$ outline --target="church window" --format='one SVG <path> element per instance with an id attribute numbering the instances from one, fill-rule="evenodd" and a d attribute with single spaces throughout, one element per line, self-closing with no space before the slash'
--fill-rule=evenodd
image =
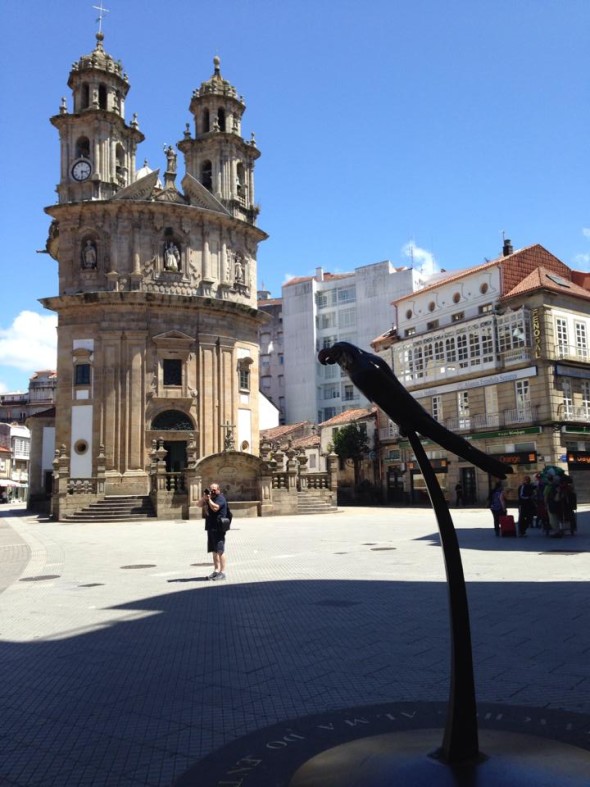
<path id="1" fill-rule="evenodd" d="M 99 87 L 99 109 L 107 109 L 107 87 L 102 83 Z"/>
<path id="2" fill-rule="evenodd" d="M 224 108 L 220 107 L 217 113 L 217 118 L 218 126 L 220 131 L 225 132 L 226 130 L 226 117 Z"/>
<path id="3" fill-rule="evenodd" d="M 77 363 L 74 368 L 74 385 L 79 386 L 85 386 L 90 385 L 90 370 L 91 368 L 89 363 Z"/>
<path id="4" fill-rule="evenodd" d="M 76 142 L 75 148 L 76 152 L 76 158 L 90 158 L 90 143 L 87 137 L 83 137 L 78 138 Z"/>
<path id="5" fill-rule="evenodd" d="M 249 368 L 245 367 L 239 370 L 239 384 L 240 390 L 245 391 L 249 391 L 250 387 L 250 372 Z"/>
<path id="6" fill-rule="evenodd" d="M 240 161 L 237 166 L 237 184 L 236 184 L 238 196 L 242 197 L 245 196 L 245 177 L 244 166 Z"/>
<path id="7" fill-rule="evenodd" d="M 88 443 L 84 440 L 78 440 L 74 445 L 74 450 L 77 454 L 81 455 L 85 454 L 88 450 Z"/>
<path id="8" fill-rule="evenodd" d="M 126 185 L 126 178 L 127 170 L 125 166 L 125 152 L 123 146 L 119 143 L 116 148 L 116 173 L 118 182 L 120 186 Z"/>
<path id="9" fill-rule="evenodd" d="M 202 115 L 202 133 L 206 133 L 210 131 L 210 116 L 209 109 L 205 108 Z"/>
<path id="10" fill-rule="evenodd" d="M 90 90 L 88 84 L 83 84 L 82 86 L 81 105 L 82 103 L 81 109 L 88 109 L 90 102 Z"/>
<path id="11" fill-rule="evenodd" d="M 152 422 L 151 430 L 172 431 L 192 431 L 194 427 L 188 415 L 182 412 L 173 410 L 168 410 L 157 415 Z"/>
<path id="12" fill-rule="evenodd" d="M 238 362 L 239 388 L 241 392 L 250 392 L 250 367 L 253 362 L 252 358 L 247 357 L 245 358 L 241 358 Z"/>
<path id="13" fill-rule="evenodd" d="M 163 359 L 163 382 L 165 386 L 182 386 L 182 361 L 179 359 Z"/>
<path id="14" fill-rule="evenodd" d="M 201 182 L 204 187 L 210 191 L 212 191 L 212 166 L 211 161 L 207 160 L 202 163 L 201 168 Z"/>

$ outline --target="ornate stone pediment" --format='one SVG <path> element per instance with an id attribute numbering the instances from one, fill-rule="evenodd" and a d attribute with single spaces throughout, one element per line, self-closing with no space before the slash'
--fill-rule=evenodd
<path id="1" fill-rule="evenodd" d="M 186 204 L 189 200 L 181 195 L 174 187 L 165 189 L 155 197 L 155 200 L 159 202 L 175 203 L 180 204 Z"/>
<path id="2" fill-rule="evenodd" d="M 184 177 L 181 185 L 191 204 L 192 205 L 227 215 L 231 215 L 222 204 L 219 200 L 218 200 L 195 178 L 191 175 L 187 173 Z"/>
<path id="3" fill-rule="evenodd" d="M 194 344 L 195 339 L 180 331 L 176 330 L 173 330 L 153 336 L 153 342 L 159 347 L 183 347 L 188 351 L 190 347 Z"/>
<path id="4" fill-rule="evenodd" d="M 159 170 L 155 170 L 137 181 L 121 189 L 113 196 L 112 200 L 147 200 L 151 198 L 158 183 Z"/>

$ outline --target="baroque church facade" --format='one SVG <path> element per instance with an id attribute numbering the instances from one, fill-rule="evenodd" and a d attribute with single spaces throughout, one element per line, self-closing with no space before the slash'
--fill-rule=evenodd
<path id="1" fill-rule="evenodd" d="M 148 495 L 153 489 L 153 475 L 160 473 L 159 487 L 171 500 L 185 489 L 185 474 L 205 457 L 235 452 L 254 457 L 259 449 L 258 329 L 268 318 L 257 309 L 256 266 L 258 244 L 268 236 L 257 226 L 253 168 L 260 154 L 254 140 L 241 137 L 244 100 L 221 74 L 219 58 L 214 59 L 214 74 L 194 91 L 189 105 L 193 119 L 177 146 L 184 159 L 185 176 L 177 184 L 177 150 L 166 148 L 166 172 L 136 169 L 137 148 L 144 138 L 135 115 L 128 123 L 124 111 L 130 84 L 121 64 L 105 51 L 102 32 L 97 33 L 95 49 L 75 62 L 70 72 L 71 110 L 65 98 L 51 122 L 59 133 L 61 167 L 57 203 L 45 209 L 52 219 L 46 251 L 58 262 L 59 294 L 41 299 L 42 306 L 58 314 L 58 387 L 55 407 L 52 514 L 58 519 L 73 507 L 72 493 L 83 492 L 76 505 L 107 495 Z M 194 483 L 182 515 L 201 514 L 194 504 L 201 486 Z M 234 496 L 261 498 L 260 489 L 239 492 L 235 477 Z M 174 513 L 172 501 L 157 514 Z M 37 467 L 37 487 L 43 486 L 41 467 Z M 232 470 L 226 476 L 231 497 Z"/>

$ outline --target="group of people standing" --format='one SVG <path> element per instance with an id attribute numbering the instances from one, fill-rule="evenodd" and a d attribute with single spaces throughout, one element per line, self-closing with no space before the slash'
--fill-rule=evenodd
<path id="1" fill-rule="evenodd" d="M 576 516 L 577 500 L 571 477 L 556 469 L 550 469 L 536 475 L 533 482 L 528 474 L 524 476 L 518 488 L 518 519 L 516 529 L 518 536 L 525 537 L 528 527 L 539 527 L 548 535 L 561 538 L 568 529 L 572 535 L 576 530 Z M 500 518 L 507 515 L 507 504 L 502 482 L 498 481 L 490 493 L 489 506 L 493 516 L 495 533 L 500 535 Z"/>

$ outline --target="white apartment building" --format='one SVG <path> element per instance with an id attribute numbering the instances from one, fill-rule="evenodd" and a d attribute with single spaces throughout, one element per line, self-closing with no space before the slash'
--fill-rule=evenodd
<path id="1" fill-rule="evenodd" d="M 396 268 L 389 260 L 359 267 L 348 273 L 331 274 L 318 267 L 315 276 L 292 279 L 282 287 L 282 303 L 285 406 L 286 423 L 295 423 L 306 420 L 321 423 L 347 410 L 366 407 L 368 402 L 342 373 L 338 365 L 324 366 L 317 361 L 317 351 L 338 341 L 348 341 L 370 351 L 370 343 L 392 320 L 392 301 L 417 290 L 426 283 L 425 275 L 410 267 Z"/>
<path id="2" fill-rule="evenodd" d="M 278 424 L 286 424 L 284 366 L 284 351 L 282 309 L 282 298 L 270 298 L 270 292 L 263 289 L 258 291 L 258 308 L 269 316 L 269 321 L 259 328 L 258 334 L 260 349 L 260 391 L 278 410 Z M 268 428 L 268 425 L 263 426 L 261 421 L 261 429 Z"/>

